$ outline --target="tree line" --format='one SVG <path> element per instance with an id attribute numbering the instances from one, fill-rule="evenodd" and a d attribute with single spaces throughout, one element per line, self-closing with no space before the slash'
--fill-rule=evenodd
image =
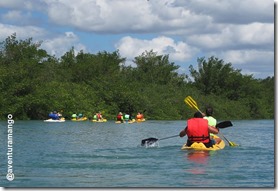
<path id="1" fill-rule="evenodd" d="M 15 33 L 5 39 L 0 45 L 0 118 L 5 120 L 8 114 L 13 114 L 15 119 L 48 119 L 48 113 L 55 110 L 62 113 L 67 119 L 74 113 L 82 113 L 88 117 L 92 117 L 95 113 L 100 111 L 108 119 L 114 119 L 119 111 L 135 115 L 142 111 L 147 119 L 166 120 L 186 119 L 192 116 L 194 111 L 184 103 L 184 98 L 189 95 L 196 100 L 199 108 L 203 111 L 208 104 L 214 108 L 214 114 L 217 119 L 274 119 L 274 76 L 263 79 L 256 79 L 251 75 L 243 75 L 239 69 L 234 69 L 231 63 L 226 63 L 222 60 L 212 56 L 208 58 L 198 58 L 196 63 L 188 68 L 190 75 L 178 74 L 179 66 L 169 60 L 169 55 L 160 55 L 153 51 L 146 51 L 133 59 L 135 67 L 125 65 L 126 58 L 121 57 L 118 51 L 110 52 L 103 51 L 94 54 L 81 51 L 75 54 L 73 47 L 59 58 L 50 55 L 44 50 L 40 48 L 41 42 L 33 42 L 32 38 L 18 41 Z"/>

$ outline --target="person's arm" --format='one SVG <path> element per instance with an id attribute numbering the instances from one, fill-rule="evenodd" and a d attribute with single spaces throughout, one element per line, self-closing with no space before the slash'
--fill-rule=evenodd
<path id="1" fill-rule="evenodd" d="M 208 126 L 209 129 L 209 133 L 218 134 L 219 130 L 218 128 L 212 126 Z"/>
<path id="2" fill-rule="evenodd" d="M 180 137 L 184 137 L 186 135 L 187 131 L 187 126 L 185 129 L 181 131 L 179 135 Z"/>

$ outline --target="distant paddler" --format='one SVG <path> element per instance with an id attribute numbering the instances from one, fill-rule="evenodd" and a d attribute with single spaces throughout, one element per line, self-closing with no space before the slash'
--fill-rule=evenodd
<path id="1" fill-rule="evenodd" d="M 212 115 L 213 115 L 213 108 L 209 106 L 207 106 L 206 109 L 206 114 L 202 113 L 203 117 L 204 116 L 203 118 L 208 120 L 209 127 L 210 126 L 216 127 L 217 121 Z M 211 140 L 213 140 L 218 144 L 220 143 L 221 139 L 222 138 L 217 138 L 213 139 L 214 135 L 215 134 L 211 133 L 210 132 Z"/>
<path id="2" fill-rule="evenodd" d="M 119 112 L 116 118 L 116 123 L 123 123 L 124 121 L 122 112 Z"/>
<path id="3" fill-rule="evenodd" d="M 77 114 L 75 113 L 73 114 L 71 115 L 73 116 L 71 116 L 73 120 L 76 120 L 77 118 Z"/>
<path id="4" fill-rule="evenodd" d="M 97 113 L 95 113 L 94 117 L 93 115 L 93 120 L 96 121 L 97 121 Z"/>
<path id="5" fill-rule="evenodd" d="M 124 119 L 127 124 L 130 119 L 130 116 L 127 112 L 126 114 L 125 112 Z"/>
<path id="6" fill-rule="evenodd" d="M 54 112 L 50 112 L 49 117 L 53 120 L 59 120 L 60 116 L 59 115 L 55 110 Z"/>
<path id="7" fill-rule="evenodd" d="M 101 112 L 99 111 L 97 114 L 97 121 L 99 121 L 103 120 L 103 117 Z"/>
<path id="8" fill-rule="evenodd" d="M 139 122 L 145 121 L 144 116 L 141 112 L 137 112 L 139 113 L 136 115 L 136 121 Z"/>

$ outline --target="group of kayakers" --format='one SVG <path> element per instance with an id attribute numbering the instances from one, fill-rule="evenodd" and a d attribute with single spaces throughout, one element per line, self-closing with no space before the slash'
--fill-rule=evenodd
<path id="1" fill-rule="evenodd" d="M 85 116 L 81 113 L 78 114 L 78 116 L 75 112 L 73 115 L 72 113 L 71 120 L 74 121 L 82 121 L 87 120 L 87 117 Z M 103 118 L 101 112 L 98 112 L 94 114 L 93 119 L 93 120 L 100 121 L 98 120 L 103 120 Z"/>
<path id="2" fill-rule="evenodd" d="M 135 121 L 140 121 L 140 122 L 145 120 L 144 115 L 140 112 L 139 111 L 135 117 L 132 114 L 119 112 L 117 116 L 116 117 L 116 122 L 120 122 L 121 123 Z M 74 121 L 82 121 L 87 120 L 87 117 L 82 114 L 84 113 L 78 113 L 80 114 L 74 113 L 71 116 L 71 120 Z M 53 120 L 57 120 L 61 119 L 62 116 L 63 115 L 58 112 L 54 111 L 49 113 L 49 117 Z M 92 121 L 106 121 L 106 119 L 104 119 L 102 114 L 100 111 L 95 113 L 92 119 Z"/>
<path id="3" fill-rule="evenodd" d="M 212 115 L 213 115 L 213 108 L 209 106 L 209 107 L 206 108 L 206 113 L 202 113 L 198 111 L 194 114 L 193 118 L 188 119 L 187 121 L 187 125 L 179 134 L 180 137 L 184 137 L 186 134 L 188 138 L 186 145 L 190 146 L 195 142 L 199 142 L 203 143 L 206 147 L 211 147 L 215 144 L 219 144 L 222 140 L 219 138 L 213 138 L 214 134 L 218 134 L 220 129 L 216 127 L 217 121 Z M 137 122 L 144 121 L 144 115 L 140 112 L 139 111 L 135 117 L 129 113 L 125 113 L 119 112 L 117 116 L 116 117 L 116 122 L 121 123 L 137 121 Z M 49 117 L 53 120 L 60 120 L 62 116 L 59 112 L 54 111 L 49 113 Z M 86 118 L 87 119 L 82 113 L 77 114 L 75 113 L 71 115 L 73 121 L 74 120 L 78 120 Z M 93 120 L 98 121 L 104 120 L 104 119 L 101 112 L 96 112 L 94 116 L 93 115 Z"/>
<path id="4" fill-rule="evenodd" d="M 217 139 L 212 138 L 214 134 L 218 134 L 219 130 L 216 126 L 217 120 L 212 116 L 213 114 L 213 108 L 211 107 L 207 107 L 206 109 L 206 113 L 196 112 L 193 117 L 187 120 L 187 125 L 184 130 L 181 131 L 179 135 L 180 137 L 184 137 L 186 134 L 188 138 L 186 146 L 190 146 L 195 142 L 201 142 L 207 147 L 211 147 L 215 144 L 217 144 L 222 140 L 219 138 L 215 138 Z"/>
<path id="5" fill-rule="evenodd" d="M 133 117 L 134 116 L 128 113 L 124 113 L 124 114 L 121 112 L 119 112 L 116 118 L 116 122 L 122 123 L 127 122 L 125 123 L 129 122 L 133 122 L 138 121 L 136 122 L 143 121 L 144 119 L 144 115 L 140 112 L 138 112 L 135 118 Z"/>
<path id="6" fill-rule="evenodd" d="M 213 108 L 211 107 L 207 107 L 206 109 L 206 113 L 202 113 L 198 111 L 194 114 L 193 118 L 188 119 L 187 121 L 187 125 L 179 134 L 180 137 L 184 137 L 186 134 L 188 138 L 186 145 L 190 146 L 195 142 L 201 142 L 207 147 L 211 147 L 215 144 L 217 144 L 222 140 L 219 138 L 213 138 L 213 134 L 218 134 L 219 130 L 216 126 L 217 122 L 217 120 L 212 116 L 213 114 Z M 116 122 L 121 123 L 133 122 L 138 121 L 136 122 L 144 121 L 144 115 L 140 112 L 139 111 L 135 117 L 129 113 L 125 113 L 119 112 L 117 116 L 116 117 Z M 59 120 L 63 116 L 58 112 L 54 111 L 49 113 L 49 117 L 53 120 Z M 74 120 L 80 120 L 84 119 L 87 120 L 87 118 L 81 113 L 77 114 L 75 113 L 71 115 L 73 121 Z M 100 121 L 104 119 L 101 112 L 96 112 L 93 117 L 94 122 L 95 121 Z"/>

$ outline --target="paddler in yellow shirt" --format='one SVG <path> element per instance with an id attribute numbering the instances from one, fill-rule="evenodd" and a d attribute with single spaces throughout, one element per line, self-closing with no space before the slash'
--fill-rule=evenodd
<path id="1" fill-rule="evenodd" d="M 212 115 L 213 115 L 213 108 L 209 106 L 207 107 L 206 108 L 206 114 L 203 114 L 204 117 L 203 118 L 208 120 L 208 125 L 211 126 L 216 127 L 217 121 Z M 217 145 L 221 140 L 220 138 L 213 139 L 214 134 L 212 133 L 210 133 L 211 139 L 216 141 Z"/>

